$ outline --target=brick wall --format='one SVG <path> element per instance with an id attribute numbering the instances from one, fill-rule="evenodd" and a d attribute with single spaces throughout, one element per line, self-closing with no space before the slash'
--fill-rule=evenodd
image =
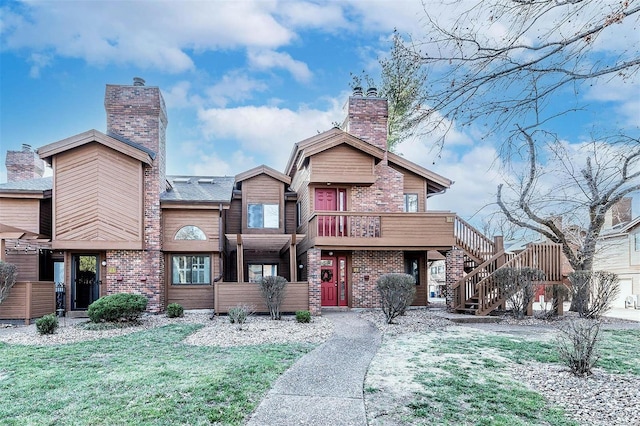
<path id="1" fill-rule="evenodd" d="M 308 288 L 309 296 L 309 310 L 312 315 L 321 315 L 321 283 L 320 279 L 321 261 L 321 250 L 316 248 L 312 248 L 307 251 L 307 274 L 309 289 Z"/>
<path id="2" fill-rule="evenodd" d="M 152 165 L 144 167 L 144 244 L 144 251 L 124 251 L 120 250 L 108 252 L 107 293 L 126 292 L 144 294 L 149 298 L 148 311 L 159 312 L 165 308 L 165 264 L 162 249 L 162 226 L 160 202 L 160 194 L 165 190 L 166 180 L 166 133 L 167 119 L 165 105 L 159 88 L 136 85 L 129 86 L 107 85 L 105 96 L 105 109 L 107 113 L 107 133 L 113 133 L 152 150 L 156 155 Z"/>
<path id="3" fill-rule="evenodd" d="M 24 144 L 21 151 L 7 151 L 5 164 L 7 172 L 7 182 L 15 182 L 39 178 L 43 177 L 44 169 L 44 161 L 39 158 L 37 154 L 33 151 L 29 145 Z"/>
<path id="4" fill-rule="evenodd" d="M 455 248 L 447 252 L 445 261 L 446 281 L 446 304 L 449 310 L 452 310 L 455 306 L 454 300 L 453 285 L 464 276 L 464 251 Z"/>
<path id="5" fill-rule="evenodd" d="M 381 275 L 388 273 L 404 273 L 404 256 L 402 251 L 354 251 L 352 254 L 352 280 L 351 284 L 352 298 L 352 307 L 361 308 L 375 308 L 380 307 L 380 298 L 376 288 L 376 282 Z"/>
<path id="6" fill-rule="evenodd" d="M 376 182 L 370 186 L 353 186 L 351 193 L 351 202 L 352 210 L 359 212 L 402 212 L 404 207 L 404 177 L 400 172 L 392 168 L 385 163 L 381 162 L 375 166 Z"/>
<path id="7" fill-rule="evenodd" d="M 347 105 L 347 116 L 344 127 L 347 132 L 380 148 L 386 150 L 387 142 L 388 106 L 386 99 L 379 98 L 376 96 L 350 96 Z"/>

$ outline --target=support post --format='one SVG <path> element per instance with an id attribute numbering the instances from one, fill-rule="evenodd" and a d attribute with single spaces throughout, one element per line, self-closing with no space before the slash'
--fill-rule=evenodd
<path id="1" fill-rule="evenodd" d="M 241 283 L 244 282 L 244 270 L 243 266 L 244 262 L 243 257 L 243 248 L 242 235 L 238 233 L 237 238 L 237 282 Z"/>

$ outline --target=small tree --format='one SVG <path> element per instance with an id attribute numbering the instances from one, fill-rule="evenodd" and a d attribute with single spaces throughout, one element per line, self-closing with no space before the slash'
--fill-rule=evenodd
<path id="1" fill-rule="evenodd" d="M 387 323 L 391 324 L 394 318 L 404 313 L 409 305 L 410 306 L 414 299 L 416 291 L 415 286 L 416 282 L 412 275 L 400 273 L 391 273 L 382 275 L 378 280 L 376 286 L 381 298 L 382 309 L 385 315 Z"/>
<path id="2" fill-rule="evenodd" d="M 16 281 L 17 275 L 16 266 L 12 264 L 0 261 L 0 304 L 8 297 L 9 290 L 12 288 Z"/>
<path id="3" fill-rule="evenodd" d="M 261 292 L 270 314 L 272 320 L 280 320 L 281 318 L 280 308 L 284 299 L 287 282 L 283 277 L 277 276 L 265 276 L 259 282 Z"/>
<path id="4" fill-rule="evenodd" d="M 568 275 L 571 283 L 570 292 L 572 299 L 572 305 L 576 307 L 576 311 L 580 317 L 594 319 L 598 319 L 605 313 L 610 310 L 612 302 L 620 294 L 619 280 L 617 275 L 613 273 L 605 271 L 576 271 Z"/>
<path id="5" fill-rule="evenodd" d="M 560 328 L 560 333 L 557 343 L 558 352 L 561 360 L 567 365 L 572 373 L 577 376 L 586 376 L 591 374 L 593 368 L 599 357 L 597 350 L 599 339 L 600 322 L 588 319 L 581 318 L 569 322 L 566 326 Z"/>
<path id="6" fill-rule="evenodd" d="M 544 272 L 538 269 L 526 267 L 517 268 L 505 267 L 495 271 L 495 279 L 501 291 L 512 307 L 514 317 L 519 318 L 523 318 L 529 304 L 532 300 L 535 294 L 535 289 L 534 282 L 544 280 L 545 276 Z"/>

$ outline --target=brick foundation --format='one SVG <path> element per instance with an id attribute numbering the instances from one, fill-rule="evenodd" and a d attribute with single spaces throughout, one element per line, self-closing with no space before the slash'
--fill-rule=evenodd
<path id="1" fill-rule="evenodd" d="M 446 281 L 446 302 L 447 308 L 451 311 L 455 307 L 454 300 L 453 285 L 464 276 L 464 251 L 455 248 L 447 252 L 445 261 Z"/>
<path id="2" fill-rule="evenodd" d="M 321 250 L 316 248 L 312 248 L 307 251 L 307 268 L 309 303 L 309 310 L 312 315 L 321 315 L 321 283 L 320 279 L 321 259 Z"/>
<path id="3" fill-rule="evenodd" d="M 351 306 L 357 308 L 375 308 L 380 307 L 380 298 L 376 288 L 376 283 L 380 276 L 387 273 L 404 273 L 404 255 L 402 251 L 354 251 L 352 254 L 352 274 L 351 291 L 352 297 L 351 302 Z"/>

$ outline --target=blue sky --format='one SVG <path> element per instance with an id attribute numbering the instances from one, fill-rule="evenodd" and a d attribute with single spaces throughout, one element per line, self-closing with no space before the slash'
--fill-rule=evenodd
<path id="1" fill-rule="evenodd" d="M 134 76 L 143 77 L 147 85 L 161 88 L 168 109 L 168 174 L 231 175 L 263 163 L 282 171 L 294 143 L 327 129 L 344 118 L 343 106 L 350 92 L 350 72 L 378 75 L 378 57 L 388 51 L 394 27 L 402 33 L 419 34 L 423 7 L 419 0 L 303 1 L 94 1 L 3 1 L 0 18 L 2 31 L 0 100 L 0 182 L 7 180 L 4 165 L 6 150 L 19 149 L 24 142 L 36 148 L 94 128 L 105 132 L 106 120 L 103 104 L 105 84 L 131 84 Z M 493 199 L 501 173 L 495 168 L 496 148 L 491 142 L 480 142 L 473 133 L 458 132 L 438 158 L 429 148 L 433 142 L 426 138 L 405 143 L 398 150 L 408 158 L 457 182 L 445 196 L 434 198 L 430 208 L 455 211 L 467 218 Z M 585 131 L 602 117 L 602 111 L 615 111 L 620 120 L 638 123 L 638 84 L 623 87 L 612 82 L 590 89 L 585 96 L 592 108 L 579 119 L 558 124 L 569 144 L 583 140 Z M 438 1 L 429 6 L 432 12 L 448 10 Z"/>

